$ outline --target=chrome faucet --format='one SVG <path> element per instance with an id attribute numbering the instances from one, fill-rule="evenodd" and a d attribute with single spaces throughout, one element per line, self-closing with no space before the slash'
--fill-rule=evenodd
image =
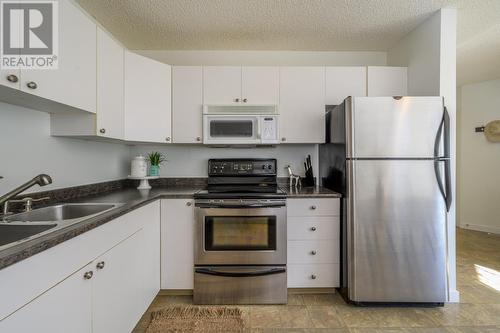
<path id="1" fill-rule="evenodd" d="M 3 214 L 5 215 L 9 213 L 8 208 L 8 204 L 11 199 L 19 194 L 35 185 L 44 186 L 52 183 L 52 178 L 48 175 L 44 174 L 40 174 L 27 182 L 12 190 L 4 195 L 0 197 L 0 205 L 4 204 Z"/>

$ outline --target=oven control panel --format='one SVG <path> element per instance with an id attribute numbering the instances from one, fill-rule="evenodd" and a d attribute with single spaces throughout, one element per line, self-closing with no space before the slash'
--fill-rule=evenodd
<path id="1" fill-rule="evenodd" d="M 276 165 L 277 167 L 276 159 L 210 159 L 208 163 L 208 172 L 209 176 L 236 176 L 234 175 L 243 176 L 272 176 L 276 175 Z"/>

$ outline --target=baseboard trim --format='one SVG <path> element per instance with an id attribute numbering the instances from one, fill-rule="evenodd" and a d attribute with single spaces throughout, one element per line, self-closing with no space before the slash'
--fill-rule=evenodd
<path id="1" fill-rule="evenodd" d="M 467 224 L 459 225 L 460 228 L 465 229 L 477 231 L 486 232 L 491 233 L 500 234 L 500 225 L 499 227 L 493 226 L 488 226 L 473 224 L 469 224 L 465 223 Z"/>
<path id="2" fill-rule="evenodd" d="M 460 299 L 460 295 L 458 290 L 452 290 L 450 291 L 449 292 L 449 303 L 459 303 Z"/>
<path id="3" fill-rule="evenodd" d="M 161 289 L 158 294 L 158 295 L 163 296 L 192 296 L 193 294 L 193 290 L 191 289 Z"/>

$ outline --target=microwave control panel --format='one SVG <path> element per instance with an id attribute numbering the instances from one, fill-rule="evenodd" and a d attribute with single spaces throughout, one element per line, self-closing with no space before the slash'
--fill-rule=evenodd
<path id="1" fill-rule="evenodd" d="M 278 143 L 278 125 L 277 116 L 262 116 L 261 121 L 261 142 L 264 144 Z"/>
<path id="2" fill-rule="evenodd" d="M 267 175 L 271 176 L 276 175 L 276 159 L 210 159 L 208 164 L 209 170 L 208 169 L 209 176 L 224 176 L 245 175 L 250 176 L 254 175 L 258 176 Z"/>

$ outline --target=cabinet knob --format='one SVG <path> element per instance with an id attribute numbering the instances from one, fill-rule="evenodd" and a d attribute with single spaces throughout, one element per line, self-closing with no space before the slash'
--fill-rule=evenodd
<path id="1" fill-rule="evenodd" d="M 88 271 L 84 273 L 84 279 L 88 280 L 92 278 L 93 276 L 93 271 Z"/>
<path id="2" fill-rule="evenodd" d="M 201 141 L 201 137 L 196 137 L 196 141 L 200 142 Z"/>
<path id="3" fill-rule="evenodd" d="M 309 208 L 312 210 L 316 210 L 317 207 L 314 205 Z"/>
<path id="4" fill-rule="evenodd" d="M 246 97 L 245 99 L 244 97 L 243 102 L 246 103 L 247 101 Z"/>
<path id="5" fill-rule="evenodd" d="M 192 206 L 192 202 L 187 202 L 186 205 L 189 206 L 187 207 Z"/>
<path id="6" fill-rule="evenodd" d="M 98 131 L 102 134 L 104 134 L 106 132 L 105 128 L 102 128 Z"/>
<path id="7" fill-rule="evenodd" d="M 235 98 L 234 101 L 234 102 L 238 102 L 236 103 L 240 102 L 240 99 L 239 98 Z"/>
<path id="8" fill-rule="evenodd" d="M 102 261 L 100 263 L 99 261 L 96 265 L 96 268 L 99 269 L 103 269 L 105 267 L 105 263 L 106 262 Z"/>
<path id="9" fill-rule="evenodd" d="M 315 231 L 318 229 L 314 226 L 310 228 L 311 231 Z"/>
<path id="10" fill-rule="evenodd" d="M 11 74 L 6 77 L 8 81 L 13 83 L 18 82 L 18 77 L 16 75 L 12 74 Z"/>
<path id="11" fill-rule="evenodd" d="M 309 253 L 312 255 L 316 255 L 317 253 L 317 251 L 315 250 L 313 250 Z"/>
<path id="12" fill-rule="evenodd" d="M 170 142 L 171 138 L 170 137 L 166 137 L 166 141 L 169 142 Z"/>
<path id="13" fill-rule="evenodd" d="M 287 138 L 283 137 L 282 136 L 281 141 L 285 142 L 287 140 L 285 139 Z"/>
<path id="14" fill-rule="evenodd" d="M 36 89 L 37 88 L 37 84 L 35 82 L 31 81 L 26 84 L 28 88 L 32 89 Z"/>
<path id="15" fill-rule="evenodd" d="M 314 280 L 318 277 L 314 274 L 313 274 L 309 277 L 313 280 Z"/>

